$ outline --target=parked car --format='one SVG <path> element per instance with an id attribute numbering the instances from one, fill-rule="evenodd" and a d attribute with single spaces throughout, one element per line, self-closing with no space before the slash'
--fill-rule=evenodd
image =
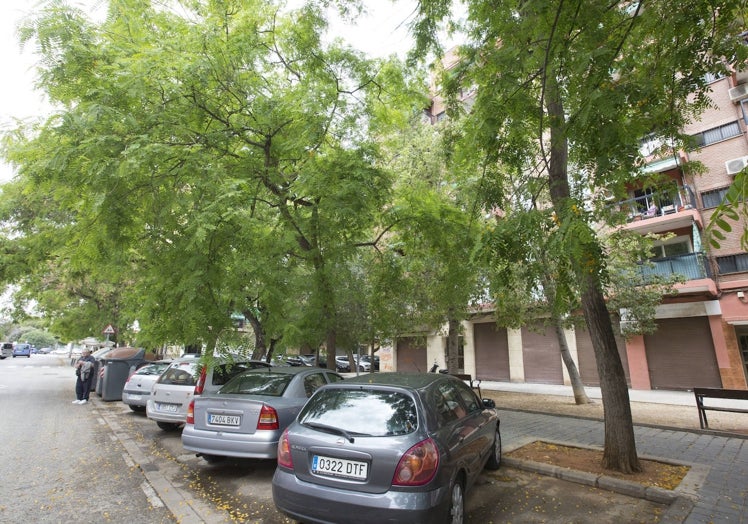
<path id="1" fill-rule="evenodd" d="M 350 372 L 351 370 L 349 359 L 346 355 L 338 355 L 335 357 L 336 365 L 336 370 L 339 372 Z"/>
<path id="2" fill-rule="evenodd" d="M 349 359 L 347 355 L 339 355 L 335 357 L 336 363 L 336 369 L 341 372 L 347 372 L 351 371 Z M 369 360 L 364 358 L 363 356 L 359 359 L 358 355 L 353 355 L 353 361 L 358 371 L 367 372 L 371 371 L 371 364 Z"/>
<path id="3" fill-rule="evenodd" d="M 30 358 L 31 354 L 31 345 L 26 343 L 17 343 L 13 346 L 12 355 L 13 358 L 23 356 Z"/>
<path id="4" fill-rule="evenodd" d="M 500 421 L 492 399 L 482 400 L 462 381 L 450 375 L 423 373 L 382 373 L 363 375 L 320 388 L 281 437 L 278 447 L 278 463 L 272 482 L 273 499 L 278 509 L 294 520 L 312 522 L 354 520 L 361 523 L 402 522 L 416 523 L 462 522 L 466 494 L 484 467 L 497 470 L 501 461 Z"/>
<path id="5" fill-rule="evenodd" d="M 169 431 L 177 430 L 184 425 L 187 415 L 187 410 L 193 398 L 207 392 L 217 391 L 234 376 L 248 369 L 271 366 L 266 362 L 255 360 L 239 360 L 220 358 L 216 357 L 214 364 L 206 369 L 199 358 L 191 357 L 183 357 L 172 362 L 169 366 L 153 385 L 150 397 L 146 404 L 146 416 L 155 421 L 162 430 Z"/>
<path id="6" fill-rule="evenodd" d="M 150 397 L 152 386 L 171 363 L 171 360 L 162 360 L 145 363 L 141 366 L 130 375 L 124 385 L 122 393 L 122 402 L 129 406 L 134 411 L 138 411 L 142 412 L 146 410 L 147 401 Z"/>
<path id="7" fill-rule="evenodd" d="M 210 463 L 214 463 L 229 457 L 275 459 L 277 455 L 277 445 L 282 433 L 294 419 L 302 407 L 318 388 L 344 379 L 337 373 L 318 368 L 302 366 L 286 366 L 245 371 L 234 377 L 215 393 L 205 394 L 192 400 L 182 434 L 182 443 L 185 450 L 193 451 Z"/>
<path id="8" fill-rule="evenodd" d="M 13 356 L 13 344 L 9 342 L 4 342 L 0 344 L 0 359 L 4 359 Z"/>
<path id="9" fill-rule="evenodd" d="M 326 366 L 326 362 L 322 361 L 318 363 L 317 359 L 315 354 L 304 354 L 302 355 L 287 357 L 286 360 L 287 365 L 292 366 L 306 366 L 310 367 L 315 366 L 324 368 Z"/>
<path id="10" fill-rule="evenodd" d="M 375 371 L 379 371 L 380 369 L 380 357 L 375 355 L 373 358 L 369 355 L 367 354 L 361 356 L 362 361 L 368 362 L 373 366 L 373 370 Z"/>

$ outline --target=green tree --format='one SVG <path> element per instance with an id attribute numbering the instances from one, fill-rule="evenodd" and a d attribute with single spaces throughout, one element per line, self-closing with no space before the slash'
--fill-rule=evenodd
<path id="1" fill-rule="evenodd" d="M 461 49 L 460 71 L 443 82 L 452 90 L 465 85 L 477 85 L 477 96 L 468 118 L 472 153 L 483 162 L 501 162 L 499 176 L 536 177 L 545 183 L 559 226 L 559 257 L 568 260 L 581 294 L 581 305 L 594 347 L 605 410 L 605 447 L 603 466 L 626 473 L 639 470 L 627 387 L 604 294 L 607 277 L 605 253 L 583 207 L 584 188 L 609 187 L 630 179 L 637 169 L 639 139 L 652 132 L 677 141 L 684 122 L 707 105 L 705 73 L 725 72 L 724 58 L 741 53 L 737 36 L 742 30 L 744 10 L 743 1 L 673 3 L 664 1 L 603 3 L 591 1 L 569 2 L 537 0 L 478 1 L 470 3 L 465 28 L 469 44 Z M 413 26 L 422 54 L 434 40 L 441 21 L 449 15 L 449 0 L 425 0 L 419 3 L 419 15 Z"/>
<path id="2" fill-rule="evenodd" d="M 41 126 L 17 134 L 7 142 L 7 155 L 21 171 L 20 192 L 8 201 L 6 251 L 18 253 L 13 262 L 42 276 L 44 265 L 61 257 L 46 248 L 34 223 L 22 224 L 14 210 L 22 195 L 38 191 L 50 201 L 49 211 L 57 218 L 41 232 L 55 237 L 58 249 L 68 246 L 70 263 L 59 266 L 66 277 L 78 270 L 101 277 L 101 285 L 117 291 L 122 326 L 137 318 L 141 329 L 137 339 L 143 343 L 202 342 L 212 348 L 237 310 L 247 317 L 255 330 L 255 350 L 262 353 L 279 341 L 335 347 L 339 308 L 338 284 L 347 280 L 360 249 L 369 247 L 379 216 L 389 199 L 390 173 L 374 167 L 379 148 L 370 136 L 399 122 L 398 111 L 415 100 L 396 61 L 370 61 L 336 43 L 327 46 L 319 39 L 326 27 L 322 9 L 313 2 L 290 13 L 269 2 L 186 3 L 179 12 L 152 7 L 149 2 L 111 1 L 107 20 L 96 26 L 80 12 L 51 2 L 22 29 L 23 39 L 37 42 L 41 58 L 40 85 L 61 110 Z M 29 259 L 20 247 L 30 243 L 40 252 L 37 259 Z M 31 282 L 29 292 L 39 292 L 38 284 Z"/>

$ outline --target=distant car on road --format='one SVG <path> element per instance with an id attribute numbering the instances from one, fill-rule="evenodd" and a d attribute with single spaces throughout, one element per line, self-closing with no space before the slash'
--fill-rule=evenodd
<path id="1" fill-rule="evenodd" d="M 0 359 L 4 359 L 13 356 L 13 344 L 9 342 L 3 342 L 0 346 Z"/>
<path id="2" fill-rule="evenodd" d="M 377 373 L 363 375 L 322 387 L 306 404 L 295 420 L 283 434 L 278 445 L 278 463 L 272 482 L 273 499 L 277 508 L 292 519 L 304 522 L 329 522 L 352 521 L 363 523 L 396 522 L 425 523 L 463 523 L 465 495 L 484 468 L 497 469 L 501 461 L 501 442 L 498 413 L 491 399 L 482 400 L 462 381 L 453 376 L 436 373 Z"/>
<path id="3" fill-rule="evenodd" d="M 265 459 L 276 459 L 277 445 L 283 431 L 293 420 L 303 406 L 319 387 L 343 380 L 337 373 L 314 367 L 300 366 L 275 367 L 245 371 L 234 377 L 216 392 L 203 395 L 194 399 L 189 407 L 185 426 L 182 432 L 182 442 L 185 449 L 193 451 L 210 463 L 218 462 L 229 456 L 234 457 Z"/>
<path id="4" fill-rule="evenodd" d="M 23 356 L 30 358 L 32 350 L 30 344 L 24 343 L 16 343 L 13 347 L 12 354 L 13 358 Z"/>

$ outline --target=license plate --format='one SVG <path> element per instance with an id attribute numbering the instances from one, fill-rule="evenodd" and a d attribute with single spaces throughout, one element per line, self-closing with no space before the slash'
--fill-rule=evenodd
<path id="1" fill-rule="evenodd" d="M 127 394 L 129 400 L 142 400 L 142 395 L 138 394 Z"/>
<path id="2" fill-rule="evenodd" d="M 368 465 L 366 462 L 332 458 L 314 455 L 312 461 L 312 472 L 316 474 L 361 480 L 366 480 L 368 471 Z"/>
<path id="3" fill-rule="evenodd" d="M 226 415 L 212 414 L 208 414 L 208 420 L 209 424 L 214 425 L 236 426 L 240 425 L 241 420 L 240 416 Z"/>
<path id="4" fill-rule="evenodd" d="M 157 404 L 158 408 L 158 411 L 165 412 L 174 413 L 178 412 L 178 410 L 179 404 L 159 403 Z"/>

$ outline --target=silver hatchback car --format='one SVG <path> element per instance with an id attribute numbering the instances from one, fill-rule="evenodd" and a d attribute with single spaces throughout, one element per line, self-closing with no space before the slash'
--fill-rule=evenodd
<path id="1" fill-rule="evenodd" d="M 188 412 L 186 423 L 181 436 L 184 449 L 195 452 L 209 463 L 215 463 L 229 457 L 276 459 L 277 445 L 282 433 L 295 418 L 303 406 L 318 388 L 327 384 L 343 380 L 337 373 L 320 368 L 303 366 L 286 366 L 249 370 L 235 376 L 216 393 L 205 394 L 193 400 Z"/>
<path id="2" fill-rule="evenodd" d="M 279 510 L 294 519 L 305 522 L 424 523 L 448 522 L 458 524 L 463 522 L 465 494 L 484 468 L 497 469 L 501 461 L 500 421 L 493 400 L 480 400 L 472 389 L 456 377 L 437 373 L 374 373 L 319 388 L 283 435 L 278 445 L 278 463 L 272 482 L 273 499 Z"/>

